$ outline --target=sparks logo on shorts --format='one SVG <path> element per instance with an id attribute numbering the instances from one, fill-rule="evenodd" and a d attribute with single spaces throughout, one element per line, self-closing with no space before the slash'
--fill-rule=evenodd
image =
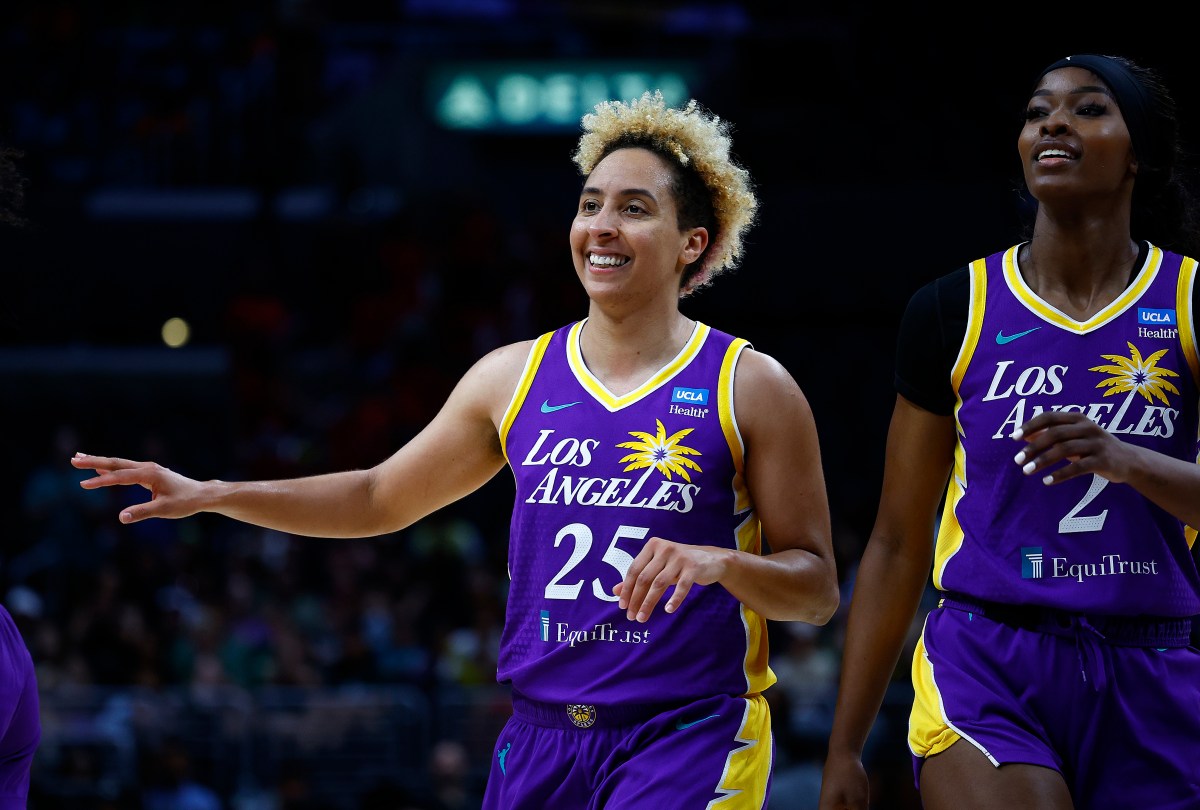
<path id="1" fill-rule="evenodd" d="M 696 389 L 676 386 L 673 390 L 671 402 L 676 403 L 685 403 L 693 405 L 707 405 L 709 398 L 709 389 Z"/>
<path id="2" fill-rule="evenodd" d="M 572 723 L 579 728 L 589 728 L 596 722 L 597 716 L 596 706 L 584 704 L 567 704 L 566 711 Z"/>
<path id="3" fill-rule="evenodd" d="M 1161 309 L 1138 307 L 1138 323 L 1159 326 L 1177 326 L 1176 310 L 1172 309 Z"/>
<path id="4" fill-rule="evenodd" d="M 542 610 L 540 614 L 540 637 L 542 641 L 549 641 L 549 636 L 550 614 L 548 610 Z"/>
<path id="5" fill-rule="evenodd" d="M 1021 547 L 1022 564 L 1021 569 L 1021 577 L 1027 579 L 1035 579 L 1042 578 L 1042 563 L 1043 555 L 1041 547 Z"/>

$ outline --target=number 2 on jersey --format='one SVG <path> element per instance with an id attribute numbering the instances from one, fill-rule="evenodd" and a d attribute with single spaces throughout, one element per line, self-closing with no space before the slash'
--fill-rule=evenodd
<path id="1" fill-rule="evenodd" d="M 1110 481 L 1094 473 L 1093 480 L 1088 490 L 1080 500 L 1059 522 L 1059 534 L 1100 531 L 1103 527 L 1108 511 L 1107 508 L 1096 515 L 1079 516 L 1079 514 L 1090 502 L 1096 498 Z"/>

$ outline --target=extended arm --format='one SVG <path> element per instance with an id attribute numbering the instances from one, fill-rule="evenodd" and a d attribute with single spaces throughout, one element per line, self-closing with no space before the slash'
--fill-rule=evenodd
<path id="1" fill-rule="evenodd" d="M 125 508 L 119 519 L 126 524 L 153 517 L 180 518 L 202 512 L 221 514 L 240 521 L 300 535 L 327 537 L 365 537 L 396 531 L 479 488 L 505 464 L 497 428 L 525 361 L 529 344 L 514 344 L 494 351 L 475 364 L 460 381 L 437 416 L 417 436 L 376 467 L 286 480 L 248 482 L 196 481 L 152 462 L 78 454 L 70 460 L 76 468 L 96 470 L 97 475 L 80 482 L 85 490 L 114 485 L 140 485 L 152 494 L 149 501 Z"/>

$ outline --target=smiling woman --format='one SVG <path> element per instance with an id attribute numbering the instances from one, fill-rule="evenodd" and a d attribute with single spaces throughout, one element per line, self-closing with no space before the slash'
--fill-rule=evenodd
<path id="1" fill-rule="evenodd" d="M 1200 522 L 1198 284 L 1196 210 L 1182 171 L 1174 104 L 1155 74 L 1123 58 L 1084 53 L 1056 61 L 1037 75 L 1016 143 L 1026 184 L 1038 207 L 1027 239 L 931 282 L 912 296 L 900 330 L 895 383 L 897 389 L 878 516 L 856 580 L 836 714 L 822 788 L 822 810 L 866 809 L 870 800 L 861 752 L 929 574 L 940 600 L 925 622 L 911 663 L 915 695 L 907 733 L 924 808 L 1195 808 L 1197 793 L 1196 742 L 1200 737 L 1200 652 L 1189 646 L 1193 616 L 1200 612 L 1200 575 L 1190 553 Z"/>
<path id="2" fill-rule="evenodd" d="M 357 537 L 394 533 L 480 488 L 507 463 L 517 483 L 508 552 L 510 582 L 497 679 L 512 688 L 513 714 L 496 743 L 483 806 L 489 808 L 634 806 L 764 808 L 770 791 L 774 746 L 766 692 L 777 680 L 768 663 L 768 619 L 826 624 L 840 601 L 819 443 L 809 401 L 779 362 L 740 339 L 682 315 L 679 300 L 737 262 L 757 204 L 748 172 L 730 157 L 729 126 L 693 102 L 670 109 L 658 93 L 629 102 L 605 102 L 585 119 L 576 162 L 586 176 L 569 236 L 575 269 L 589 297 L 587 315 L 539 337 L 493 350 L 466 372 L 434 419 L 412 440 L 370 469 L 264 482 L 196 481 L 150 462 L 76 454 L 74 467 L 96 471 L 83 488 L 136 484 L 153 496 L 120 512 L 122 523 L 211 512 L 295 535 Z"/>

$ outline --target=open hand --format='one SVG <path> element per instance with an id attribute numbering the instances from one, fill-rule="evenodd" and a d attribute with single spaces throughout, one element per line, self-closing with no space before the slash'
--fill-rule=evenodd
<path id="1" fill-rule="evenodd" d="M 77 469 L 96 471 L 96 476 L 80 481 L 80 486 L 88 490 L 111 486 L 139 485 L 150 492 L 150 501 L 123 509 L 118 517 L 121 523 L 134 523 L 151 517 L 170 518 L 184 518 L 202 510 L 201 494 L 202 484 L 172 471 L 154 462 L 135 461 L 119 458 L 94 456 L 76 452 L 70 463 Z"/>

